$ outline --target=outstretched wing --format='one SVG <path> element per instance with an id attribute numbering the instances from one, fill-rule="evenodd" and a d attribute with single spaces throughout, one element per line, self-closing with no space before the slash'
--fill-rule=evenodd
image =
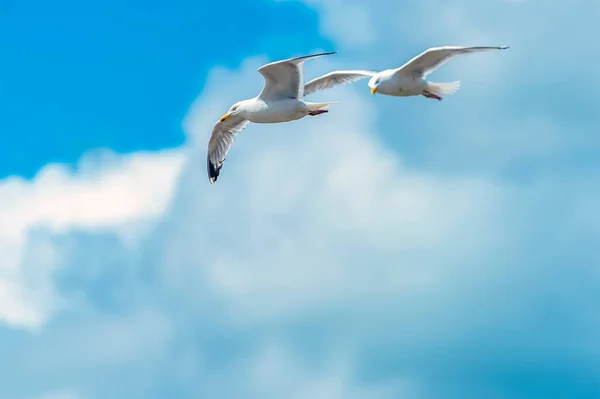
<path id="1" fill-rule="evenodd" d="M 337 53 L 335 51 L 288 59 L 267 64 L 259 68 L 258 72 L 262 74 L 266 83 L 258 97 L 264 100 L 275 100 L 288 98 L 299 99 L 303 99 L 304 87 L 304 83 L 302 63 L 310 59 Z"/>
<path id="2" fill-rule="evenodd" d="M 211 184 L 216 182 L 223 164 L 229 150 L 233 144 L 236 135 L 242 131 L 250 122 L 240 117 L 232 116 L 222 122 L 217 122 L 214 127 L 208 144 L 207 165 L 208 178 Z"/>
<path id="3" fill-rule="evenodd" d="M 424 78 L 431 73 L 436 70 L 449 61 L 459 55 L 470 53 L 497 50 L 507 49 L 509 46 L 497 47 L 470 47 L 447 46 L 443 47 L 430 48 L 412 59 L 395 71 L 396 74 L 411 76 L 415 76 Z"/>
<path id="4" fill-rule="evenodd" d="M 309 95 L 317 91 L 329 89 L 338 85 L 353 83 L 368 77 L 372 77 L 377 72 L 362 70 L 341 70 L 339 71 L 334 71 L 314 79 L 307 83 L 304 87 L 304 95 Z"/>

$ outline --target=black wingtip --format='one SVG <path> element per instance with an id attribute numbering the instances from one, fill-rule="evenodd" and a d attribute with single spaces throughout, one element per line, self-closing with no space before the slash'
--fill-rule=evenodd
<path id="1" fill-rule="evenodd" d="M 207 167 L 209 182 L 212 184 L 216 182 L 220 173 L 221 166 L 222 164 L 219 166 L 216 165 L 211 162 L 210 159 L 207 159 Z"/>
<path id="2" fill-rule="evenodd" d="M 331 51 L 329 52 L 318 53 L 316 54 L 310 55 L 307 57 L 312 57 L 323 56 L 336 54 L 339 52 L 337 51 Z"/>

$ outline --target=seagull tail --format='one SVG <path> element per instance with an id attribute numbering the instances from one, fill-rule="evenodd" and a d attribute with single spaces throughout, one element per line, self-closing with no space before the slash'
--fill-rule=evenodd
<path id="1" fill-rule="evenodd" d="M 337 102 L 317 103 L 309 102 L 305 102 L 308 108 L 308 110 L 312 112 L 317 111 L 328 111 L 328 110 L 331 106 L 332 105 L 337 103 Z"/>
<path id="2" fill-rule="evenodd" d="M 460 86 L 460 81 L 453 81 L 455 82 L 441 83 L 428 82 L 428 86 L 427 90 L 431 93 L 440 96 L 446 96 L 451 95 L 455 93 L 459 90 Z"/>

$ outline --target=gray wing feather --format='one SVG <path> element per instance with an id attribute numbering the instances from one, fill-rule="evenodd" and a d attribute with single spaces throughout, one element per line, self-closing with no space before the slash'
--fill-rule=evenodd
<path id="1" fill-rule="evenodd" d="M 503 50 L 509 48 L 508 46 L 497 47 L 482 47 L 484 46 L 474 47 L 445 46 L 441 47 L 431 48 L 416 56 L 396 70 L 396 74 L 415 76 L 424 78 L 425 77 L 459 55 L 477 52 L 496 50 Z"/>
<path id="2" fill-rule="evenodd" d="M 304 95 L 309 95 L 317 91 L 326 90 L 338 85 L 349 84 L 372 76 L 377 73 L 373 71 L 351 70 L 343 70 L 341 71 L 334 71 L 314 79 L 307 83 L 304 87 Z"/>
<path id="3" fill-rule="evenodd" d="M 262 74 L 266 83 L 258 97 L 264 100 L 273 100 L 287 98 L 302 99 L 304 92 L 304 82 L 302 64 L 309 59 L 315 58 L 336 53 L 337 52 L 328 52 L 324 53 L 292 58 L 267 64 L 259 68 L 258 72 Z"/>
<path id="4" fill-rule="evenodd" d="M 250 121 L 239 117 L 233 116 L 222 122 L 217 122 L 214 127 L 208 144 L 207 167 L 208 176 L 210 183 L 216 182 L 223 164 L 237 134 L 247 127 Z"/>

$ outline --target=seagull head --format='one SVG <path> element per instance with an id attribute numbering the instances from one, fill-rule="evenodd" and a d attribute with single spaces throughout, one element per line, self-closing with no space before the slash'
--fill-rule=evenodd
<path id="1" fill-rule="evenodd" d="M 375 94 L 380 83 L 380 77 L 376 75 L 370 79 L 370 80 L 368 84 L 371 90 L 371 94 L 373 95 Z"/>
<path id="2" fill-rule="evenodd" d="M 220 122 L 222 122 L 226 120 L 230 117 L 239 113 L 241 110 L 240 111 L 241 102 L 239 102 L 231 106 L 231 107 L 227 113 L 223 115 L 220 119 Z"/>

